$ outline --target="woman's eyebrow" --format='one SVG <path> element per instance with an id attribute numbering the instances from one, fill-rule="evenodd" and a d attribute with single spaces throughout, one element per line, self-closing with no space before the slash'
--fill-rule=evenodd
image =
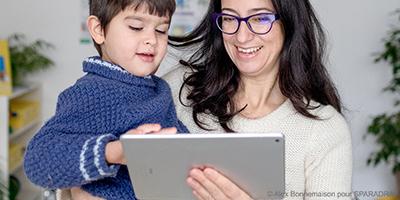
<path id="1" fill-rule="evenodd" d="M 232 12 L 236 14 L 238 14 L 238 12 L 233 9 L 229 8 L 222 8 L 221 11 L 228 11 Z"/>
<path id="2" fill-rule="evenodd" d="M 252 13 L 262 11 L 275 12 L 271 9 L 267 8 L 252 8 L 254 9 L 250 9 L 248 12 L 248 13 Z M 221 12 L 222 11 L 229 11 L 234 13 L 238 15 L 240 14 L 235 10 L 231 8 L 222 8 Z"/>
<path id="3" fill-rule="evenodd" d="M 267 8 L 253 8 L 255 9 L 251 9 L 250 12 L 255 12 L 264 11 L 273 12 L 273 9 Z"/>

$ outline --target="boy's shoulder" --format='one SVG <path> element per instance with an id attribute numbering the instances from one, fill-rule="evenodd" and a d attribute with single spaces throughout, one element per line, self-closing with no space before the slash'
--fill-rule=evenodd
<path id="1" fill-rule="evenodd" d="M 78 89 L 93 90 L 105 92 L 115 92 L 115 90 L 119 90 L 121 87 L 121 83 L 118 81 L 104 77 L 94 74 L 90 74 L 90 73 L 85 75 L 76 81 L 76 83 L 71 87 L 74 87 Z"/>
<path id="2" fill-rule="evenodd" d="M 91 74 L 86 74 L 75 82 L 76 83 L 66 89 L 60 94 L 59 98 L 63 98 L 62 97 L 70 99 L 71 98 L 81 98 L 90 99 L 97 98 L 105 96 L 117 96 L 116 93 L 121 93 L 120 88 L 114 80 L 108 79 L 104 77 L 98 76 Z"/>
<path id="3" fill-rule="evenodd" d="M 88 88 L 93 87 L 101 89 L 105 89 L 118 88 L 119 82 L 115 80 L 97 75 L 95 74 L 89 73 L 78 79 L 74 85 L 74 86 Z"/>

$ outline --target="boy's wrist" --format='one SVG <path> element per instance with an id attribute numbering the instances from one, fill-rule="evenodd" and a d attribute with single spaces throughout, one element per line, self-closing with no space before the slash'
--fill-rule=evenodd
<path id="1" fill-rule="evenodd" d="M 122 143 L 118 140 L 114 141 L 112 141 L 106 144 L 105 150 L 105 154 L 106 162 L 109 164 L 124 164 L 125 162 L 123 158 L 123 154 Z"/>

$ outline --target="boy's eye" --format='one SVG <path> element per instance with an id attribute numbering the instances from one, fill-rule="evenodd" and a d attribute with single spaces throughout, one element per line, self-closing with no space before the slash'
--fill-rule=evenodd
<path id="1" fill-rule="evenodd" d="M 129 26 L 130 29 L 136 31 L 140 31 L 144 29 L 141 27 L 137 27 Z"/>
<path id="2" fill-rule="evenodd" d="M 160 33 L 161 34 L 166 34 L 167 32 L 168 31 L 157 29 L 156 28 L 156 32 Z"/>

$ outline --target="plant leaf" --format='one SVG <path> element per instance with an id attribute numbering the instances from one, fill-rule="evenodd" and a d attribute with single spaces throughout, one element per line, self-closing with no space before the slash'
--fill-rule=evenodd
<path id="1" fill-rule="evenodd" d="M 13 85 L 17 85 L 21 84 L 24 77 L 28 74 L 36 72 L 42 70 L 46 69 L 54 65 L 54 62 L 47 56 L 44 53 L 45 50 L 54 49 L 53 45 L 45 41 L 40 39 L 33 42 L 29 44 L 26 44 L 25 35 L 21 34 L 14 34 L 9 37 L 10 51 L 11 63 L 13 79 Z"/>

